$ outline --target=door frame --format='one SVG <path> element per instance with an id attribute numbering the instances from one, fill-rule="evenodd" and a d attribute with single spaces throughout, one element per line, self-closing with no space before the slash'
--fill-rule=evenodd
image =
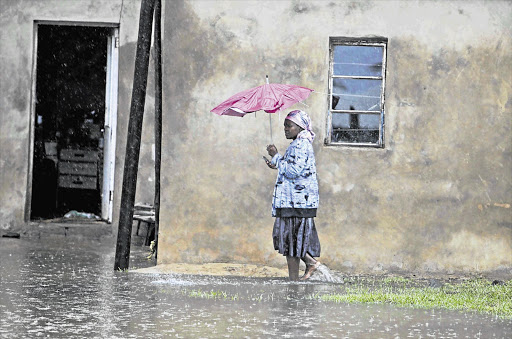
<path id="1" fill-rule="evenodd" d="M 119 29 L 114 27 L 108 41 L 107 60 L 107 73 L 105 99 L 106 100 L 105 109 L 104 138 L 103 182 L 101 195 L 102 199 L 101 208 L 101 218 L 110 223 L 112 222 L 113 210 L 114 183 L 115 167 L 116 136 L 117 126 L 118 96 L 118 76 L 119 66 L 118 62 L 119 56 L 118 50 L 119 44 Z"/>
<path id="2" fill-rule="evenodd" d="M 95 22 L 60 21 L 38 20 L 34 20 L 33 28 L 32 78 L 31 89 L 31 98 L 29 122 L 29 143 L 27 181 L 27 189 L 24 218 L 26 222 L 30 222 L 31 211 L 33 168 L 35 129 L 37 67 L 38 39 L 38 29 L 39 25 L 72 26 L 99 27 L 111 28 L 111 34 L 107 46 L 107 86 L 105 90 L 105 101 L 104 151 L 103 172 L 103 183 L 101 195 L 101 218 L 108 223 L 112 223 L 114 187 L 116 140 L 118 105 L 119 43 L 119 23 Z"/>

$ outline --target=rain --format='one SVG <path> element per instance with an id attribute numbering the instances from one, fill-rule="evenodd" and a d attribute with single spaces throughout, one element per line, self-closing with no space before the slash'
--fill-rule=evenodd
<path id="1" fill-rule="evenodd" d="M 14 102 L 7 107 L 4 120 L 21 120 L 18 115 L 30 112 L 30 124 L 5 133 L 9 142 L 2 149 L 6 155 L 1 161 L 10 157 L 8 166 L 2 166 L 6 178 L 2 183 L 10 181 L 18 183 L 10 186 L 4 185 L 4 209 L 2 230 L 6 231 L 0 239 L 0 338 L 89 338 L 291 338 L 512 338 L 512 323 L 510 302 L 504 302 L 507 314 L 471 310 L 460 307 L 456 310 L 438 307 L 402 306 L 391 302 L 361 301 L 349 302 L 329 297 L 346 294 L 352 289 L 360 286 L 367 288 L 365 279 L 353 274 L 351 260 L 336 252 L 337 267 L 345 267 L 348 271 L 341 273 L 322 264 L 308 281 L 289 281 L 288 276 L 260 276 L 248 274 L 237 276 L 232 274 L 210 275 L 205 272 L 195 273 L 156 272 L 157 254 L 155 247 L 159 238 L 160 181 L 161 139 L 161 107 L 157 110 L 157 88 L 149 103 L 155 101 L 154 125 L 160 128 L 160 132 L 155 132 L 155 142 L 145 140 L 140 178 L 156 182 L 154 207 L 158 214 L 151 206 L 151 219 L 146 215 L 132 215 L 135 199 L 142 121 L 145 106 L 147 73 L 143 76 L 136 62 L 133 73 L 131 67 L 133 58 L 143 60 L 139 47 L 143 41 L 148 48 L 152 45 L 150 29 L 145 30 L 149 35 L 135 43 L 135 26 L 125 29 L 136 16 L 132 11 L 133 4 L 129 2 L 125 5 L 126 19 L 123 15 L 124 0 L 117 5 L 114 19 L 107 8 L 94 9 L 94 0 L 85 13 L 73 13 L 73 7 L 80 8 L 81 2 L 62 7 L 71 12 L 54 20 L 41 1 L 36 8 L 29 4 L 27 11 L 17 10 L 20 14 L 15 15 L 5 31 L 14 31 L 5 40 L 11 45 L 18 44 L 20 62 L 12 60 L 17 50 L 10 46 L 6 47 L 5 69 L 12 67 L 12 74 L 19 73 L 9 86 L 16 89 L 25 88 L 24 96 L 9 89 L 4 97 Z M 381 25 L 389 28 L 389 32 L 384 32 L 390 39 L 390 83 L 388 111 L 389 123 L 386 132 L 384 120 L 384 98 L 388 37 L 369 37 L 373 41 L 355 44 L 351 41 L 341 42 L 324 32 L 324 56 L 318 60 L 323 50 L 312 50 L 313 57 L 308 58 L 303 51 L 310 49 L 319 34 L 315 30 L 322 31 L 339 26 L 340 18 L 348 18 L 348 12 L 375 13 L 374 6 L 360 10 L 353 3 L 349 5 L 329 1 L 328 16 L 320 17 L 322 6 L 328 6 L 318 1 L 314 6 L 293 5 L 293 18 L 312 16 L 311 23 L 319 22 L 322 27 L 311 24 L 311 31 L 297 43 L 292 42 L 297 48 L 287 49 L 286 55 L 277 48 L 267 55 L 265 51 L 247 51 L 243 45 L 259 41 L 255 37 L 262 36 L 270 44 L 273 39 L 297 35 L 295 31 L 274 37 L 262 33 L 269 32 L 249 10 L 243 17 L 221 10 L 215 19 L 202 13 L 199 2 L 189 1 L 181 8 L 183 2 L 167 2 L 169 17 L 176 15 L 181 21 L 168 20 L 167 49 L 177 54 L 193 50 L 193 57 L 184 62 L 178 58 L 168 57 L 167 68 L 174 77 L 167 79 L 166 93 L 182 95 L 199 111 L 219 98 L 198 98 L 216 93 L 215 88 L 224 85 L 217 82 L 219 74 L 229 74 L 223 68 L 215 65 L 218 60 L 235 60 L 218 62 L 227 64 L 239 62 L 242 71 L 235 69 L 232 74 L 239 72 L 240 81 L 244 86 L 253 82 L 246 74 L 258 63 L 272 65 L 276 81 L 300 79 L 306 86 L 314 85 L 320 90 L 306 89 L 324 97 L 320 109 L 311 105 L 311 109 L 323 110 L 317 116 L 328 122 L 322 149 L 325 169 L 332 168 L 333 173 L 341 173 L 344 168 L 350 168 L 355 173 L 363 169 L 370 174 L 375 167 L 379 169 L 378 175 L 359 186 L 359 181 L 341 181 L 327 180 L 323 183 L 324 187 L 332 186 L 331 197 L 326 197 L 325 201 L 341 197 L 346 201 L 360 193 L 356 198 L 371 199 L 353 206 L 367 208 L 372 200 L 382 198 L 379 203 L 388 204 L 388 220 L 413 219 L 429 213 L 440 216 L 446 214 L 456 199 L 459 203 L 463 199 L 474 204 L 473 212 L 466 215 L 464 219 L 470 219 L 480 212 L 509 217 L 509 213 L 498 210 L 511 208 L 506 193 L 506 186 L 496 184 L 504 181 L 502 172 L 490 172 L 489 168 L 507 167 L 500 162 L 504 159 L 501 155 L 487 164 L 476 155 L 484 153 L 458 158 L 449 152 L 444 155 L 440 150 L 432 151 L 422 147 L 421 152 L 407 153 L 420 149 L 418 145 L 429 138 L 440 137 L 436 142 L 424 144 L 434 149 L 442 148 L 438 145 L 456 145 L 461 154 L 480 145 L 481 139 L 476 145 L 472 144 L 471 131 L 466 134 L 460 133 L 460 138 L 450 137 L 453 126 L 463 129 L 444 114 L 444 107 L 455 108 L 465 112 L 466 121 L 478 125 L 478 131 L 490 131 L 497 126 L 503 114 L 492 114 L 489 120 L 478 120 L 472 110 L 464 110 L 467 106 L 452 106 L 446 97 L 466 90 L 467 82 L 472 85 L 470 93 L 477 97 L 491 93 L 499 93 L 486 98 L 489 111 L 501 113 L 505 107 L 508 89 L 502 83 L 501 90 L 496 90 L 499 77 L 492 72 L 502 69 L 498 67 L 507 44 L 501 42 L 495 47 L 497 58 L 468 39 L 465 34 L 457 35 L 458 44 L 467 44 L 464 54 L 447 48 L 437 55 L 433 46 L 419 39 L 394 32 L 393 25 Z M 462 229 L 456 219 L 447 219 L 445 225 L 454 224 L 451 230 L 443 224 L 432 229 L 403 227 L 406 235 L 425 232 L 421 237 L 404 238 L 403 246 L 407 247 L 402 253 L 419 250 L 413 246 L 423 240 L 440 238 L 455 234 L 453 243 L 460 242 L 466 259 L 466 254 L 476 256 L 472 248 L 463 246 L 468 240 L 481 239 L 487 245 L 501 236 L 496 230 L 509 228 L 508 219 L 492 219 L 481 234 L 490 236 L 480 238 L 463 230 L 462 236 L 458 232 Z M 174 118 L 176 113 L 169 110 L 188 109 L 179 102 L 166 105 L 166 128 L 172 127 L 175 135 L 170 136 L 179 139 L 188 121 Z M 398 177 L 405 172 L 404 181 L 396 181 L 395 187 L 427 187 L 432 196 L 424 192 L 417 196 L 401 192 L 389 185 L 389 191 L 370 193 L 370 188 L 382 185 Z M 166 174 L 175 175 L 174 181 L 167 178 L 163 193 L 169 196 L 175 193 L 172 186 L 177 182 L 187 184 L 187 177 L 179 175 L 177 170 L 167 168 Z M 347 151 L 347 147 L 339 151 L 331 151 L 337 146 L 362 146 L 383 149 L 372 163 L 373 153 L 364 151 L 366 156 L 359 156 L 356 151 Z M 492 88 L 483 86 L 481 90 L 474 85 L 465 71 L 478 64 L 483 70 L 478 74 L 483 80 L 479 83 L 491 83 Z M 357 269 L 368 270 L 368 277 L 384 270 L 381 259 L 372 259 L 375 269 L 361 259 L 362 263 L 356 263 Z M 482 168 L 486 170 L 463 173 L 467 181 L 457 179 L 448 172 L 469 168 L 478 161 L 489 166 Z M 403 215 L 394 212 L 395 206 L 408 200 L 427 201 L 428 206 L 416 215 L 416 203 L 403 208 Z M 510 154 L 503 145 L 497 144 L 496 149 L 483 146 L 494 145 L 490 136 L 487 143 L 482 143 L 482 148 L 489 159 L 497 153 Z M 488 200 L 481 201 L 469 191 L 476 191 L 468 182 L 477 176 L 485 188 L 481 188 Z M 349 226 L 360 220 L 368 220 L 376 213 L 371 209 L 367 219 L 354 217 L 365 212 L 358 208 L 351 211 L 347 208 L 345 215 L 352 214 L 345 224 Z M 446 284 L 445 279 L 418 280 L 426 289 L 441 290 Z M 231 19 L 237 16 L 248 22 L 246 36 L 238 36 L 239 28 L 233 29 Z M 77 25 L 69 19 L 76 16 L 80 18 L 89 17 L 106 22 L 98 22 L 91 26 Z M 426 71 L 417 66 L 418 71 L 408 75 L 405 70 L 410 63 L 430 65 Z M 151 196 L 150 185 L 141 180 L 139 182 L 140 196 Z M 464 19 L 457 18 L 453 30 L 463 27 L 463 23 L 475 17 L 467 10 Z M 367 32 L 368 28 L 359 26 L 354 19 L 347 33 Z M 135 231 L 134 223 L 138 219 L 147 223 L 146 235 L 139 235 L 139 225 Z M 129 175 L 123 174 L 123 184 L 120 188 L 120 175 L 122 165 L 136 169 Z M 129 267 L 125 269 L 118 268 L 117 258 L 126 254 L 123 259 L 129 258 Z M 383 239 L 395 240 L 386 229 L 376 228 L 375 234 L 383 235 Z M 501 27 L 505 21 L 482 21 L 482 26 Z M 497 279 L 485 283 L 509 288 L 512 284 Z M 268 258 L 250 258 L 250 254 L 242 253 L 241 260 L 261 262 Z M 25 159 L 11 151 L 6 152 L 8 147 L 16 151 L 23 149 L 29 158 Z M 186 168 L 189 160 L 184 157 L 176 157 L 175 162 Z M 192 216 L 200 209 L 191 203 L 185 211 Z M 203 57 L 206 62 L 200 67 L 186 65 Z M 188 82 L 204 86 L 198 94 L 195 88 L 187 88 Z M 126 158 L 122 162 L 123 153 L 115 154 L 116 149 L 124 148 L 127 141 Z M 190 149 L 190 155 L 209 151 L 203 149 L 199 152 L 195 143 Z M 436 34 L 432 34 L 433 43 L 446 47 Z M 480 60 L 492 60 L 491 73 L 487 64 L 479 65 Z M 410 81 L 412 77 L 429 80 L 426 84 Z M 261 14 L 278 13 L 265 8 L 270 2 L 261 8 Z M 413 8 L 408 12 L 404 2 L 400 12 L 417 13 L 417 9 Z M 131 96 L 132 100 L 129 119 L 126 99 Z M 233 143 L 233 149 L 242 147 L 227 139 L 216 144 Z M 169 211 L 172 204 L 167 199 L 161 208 Z M 402 50 L 409 53 L 407 59 L 402 59 L 397 56 Z M 439 107 L 443 108 L 438 115 L 421 114 L 429 113 Z M 181 145 L 171 151 L 181 156 L 183 149 Z M 345 167 L 336 162 L 338 157 L 350 164 Z M 459 166 L 443 167 L 443 162 L 452 162 Z M 163 242 L 159 256 L 165 258 L 166 254 Z M 226 256 L 224 260 L 234 265 L 235 258 Z M 334 6 L 341 7 L 344 14 L 333 12 Z M 28 173 L 22 173 L 21 182 L 15 172 L 22 172 L 28 167 Z M 184 67 L 186 71 L 177 73 L 172 67 Z M 438 121 L 424 130 L 424 122 Z M 456 100 L 461 102 L 469 101 L 466 94 Z M 224 7 L 236 9 L 233 3 L 225 2 Z M 162 233 L 168 231 L 171 225 L 167 220 Z M 329 87 L 324 79 L 329 66 Z M 427 157 L 424 165 L 415 154 Z M 437 174 L 446 172 L 451 176 L 436 178 Z M 189 191 L 202 193 L 196 186 L 191 186 Z M 469 211 L 468 204 L 461 205 L 460 211 Z M 339 227 L 335 233 L 342 234 L 348 229 Z M 327 50 L 327 42 L 333 45 L 333 54 Z M 115 136 L 117 130 L 121 131 L 117 147 Z M 389 18 L 394 19 L 398 11 L 390 11 Z M 446 94 L 440 96 L 437 90 L 446 88 Z M 510 296 L 510 288 L 498 303 Z M 234 115 L 244 115 L 239 111 L 229 108 Z M 336 202 L 328 208 L 341 210 Z M 295 20 L 294 25 L 301 29 L 301 20 Z M 151 87 L 159 82 L 155 79 L 149 79 Z M 213 256 L 204 260 L 216 261 L 220 256 Z M 191 76 L 205 71 L 198 80 Z M 459 73 L 455 76 L 449 74 L 455 67 Z M 351 177 L 356 180 L 365 178 L 362 174 Z M 126 73 L 134 74 L 134 85 Z M 148 163 L 155 164 L 155 175 L 150 167 Z M 115 125 L 119 110 L 120 126 Z M 204 232 L 201 237 L 210 237 L 212 233 Z M 235 52 L 225 46 L 238 46 Z M 505 196 L 502 200 L 491 200 L 500 195 Z M 323 237 L 327 238 L 335 234 L 325 232 Z M 333 57 L 328 66 L 325 56 Z M 502 138 L 503 131 L 498 131 L 496 138 Z M 362 243 L 358 240 L 354 245 L 355 251 L 361 250 L 355 246 Z M 497 247 L 493 246 L 486 251 L 493 253 Z M 327 264 L 335 266 L 333 260 L 325 260 Z M 473 12 L 480 4 L 468 7 Z M 454 248 L 446 245 L 445 251 L 450 252 Z M 25 38 L 27 32 L 32 32 L 30 40 Z M 434 96 L 441 99 L 438 103 L 431 100 Z M 272 141 L 272 123 L 270 119 L 270 138 Z M 33 52 L 35 61 L 26 56 Z M 493 7 L 489 7 L 489 12 L 499 12 Z M 464 10 L 458 9 L 457 13 L 462 17 Z M 384 131 L 389 141 L 384 144 Z M 117 101 L 124 101 L 118 110 Z M 450 28 L 450 24 L 435 26 Z M 147 29 L 153 24 L 146 20 Z M 441 191 L 440 198 L 432 197 Z M 224 234 L 220 234 L 224 241 L 228 237 Z M 407 257 L 399 265 L 407 264 Z M 499 105 L 488 103 L 499 100 Z M 35 106 L 23 109 L 14 107 L 31 106 Z M 25 141 L 20 135 L 30 136 Z M 448 86 L 454 77 L 454 86 Z M 434 208 L 434 199 L 440 208 Z M 428 267 L 419 273 L 428 273 Z M 15 101 L 9 97 L 22 97 Z M 418 131 L 412 131 L 411 127 L 418 127 Z M 380 176 L 383 163 L 387 163 Z M 331 174 L 325 170 L 324 178 Z M 114 199 L 114 182 L 116 182 L 116 191 Z M 477 259 L 475 272 L 479 272 Z M 151 16 L 153 11 L 148 10 L 146 14 Z M 174 262 L 168 265 L 187 264 Z M 200 159 L 203 164 L 210 159 Z M 115 160 L 122 164 L 115 167 Z M 224 228 L 231 230 L 231 223 Z M 4 7 L 16 9 L 16 5 Z M 425 109 L 426 101 L 431 108 Z M 373 226 L 368 223 L 360 223 L 366 226 Z M 197 130 L 205 126 L 196 125 Z M 471 223 L 467 229 L 473 231 Z M 171 239 L 171 243 L 182 239 Z M 106 13 L 98 16 L 100 10 Z M 160 64 L 152 59 L 152 64 Z M 501 253 L 509 253 L 506 248 Z M 486 257 L 485 262 L 493 260 Z M 239 44 L 234 43 L 241 37 Z M 223 220 L 213 221 L 220 224 Z M 122 87 L 118 92 L 118 83 Z M 324 93 L 328 87 L 330 93 Z M 401 229 L 402 224 L 394 228 Z M 436 17 L 440 10 L 436 9 Z M 4 20 L 9 21 L 6 14 Z M 119 35 L 120 27 L 123 34 Z M 119 229 L 116 235 L 116 225 Z M 474 34 L 467 37 L 474 38 Z"/>
<path id="2" fill-rule="evenodd" d="M 337 291 L 344 286 L 343 277 L 326 269 L 309 282 L 290 282 L 285 278 L 266 278 L 175 274 L 154 274 L 140 273 L 137 268 L 152 267 L 154 260 L 146 260 L 147 246 L 133 246 L 131 252 L 131 268 L 126 271 L 112 271 L 115 252 L 113 239 L 91 240 L 55 236 L 42 239 L 24 239 L 0 238 L 0 314 L 0 338 L 41 337 L 61 338 L 78 337 L 117 338 L 163 337 L 168 338 L 266 338 L 271 337 L 294 338 L 423 338 L 427 337 L 448 338 L 509 338 L 512 334 L 512 321 L 492 315 L 470 312 L 399 307 L 388 304 L 351 304 L 323 301 L 315 296 Z"/>

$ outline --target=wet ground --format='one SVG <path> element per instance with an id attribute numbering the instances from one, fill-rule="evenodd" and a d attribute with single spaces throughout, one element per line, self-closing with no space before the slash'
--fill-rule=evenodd
<path id="1" fill-rule="evenodd" d="M 36 240 L 0 238 L 0 338 L 33 338 L 37 337 L 68 338 L 254 338 L 280 337 L 285 338 L 485 338 L 512 338 L 512 320 L 506 320 L 483 314 L 453 311 L 400 308 L 389 305 L 345 304 L 322 302 L 310 297 L 318 293 L 336 292 L 341 284 L 316 280 L 305 283 L 290 283 L 284 278 L 263 278 L 206 276 L 179 274 L 145 274 L 130 272 L 113 272 L 115 244 L 111 241 L 102 242 L 61 239 L 40 239 Z M 131 264 L 138 267 L 149 266 L 152 262 L 144 260 L 147 248 L 133 246 Z"/>

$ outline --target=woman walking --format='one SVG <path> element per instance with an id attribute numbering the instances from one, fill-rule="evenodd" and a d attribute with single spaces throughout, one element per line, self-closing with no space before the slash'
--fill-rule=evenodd
<path id="1" fill-rule="evenodd" d="M 299 110 L 294 110 L 287 115 L 284 122 L 284 130 L 286 138 L 292 140 L 284 155 L 279 154 L 275 145 L 267 145 L 267 152 L 272 158 L 271 162 L 267 160 L 267 165 L 278 170 L 277 178 L 274 190 L 272 204 L 272 215 L 275 219 L 273 230 L 273 238 L 274 248 L 287 258 L 289 276 L 290 280 L 307 280 L 321 264 L 313 257 L 319 257 L 321 248 L 314 221 L 319 201 L 315 159 L 312 145 L 315 135 L 311 129 L 311 120 L 306 112 Z M 301 258 L 307 266 L 304 275 L 299 278 L 298 273 Z"/>

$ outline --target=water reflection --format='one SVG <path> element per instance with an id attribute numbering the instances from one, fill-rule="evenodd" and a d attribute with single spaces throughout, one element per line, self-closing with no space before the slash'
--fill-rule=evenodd
<path id="1" fill-rule="evenodd" d="M 315 294 L 335 292 L 339 284 L 314 281 L 307 283 L 290 283 L 284 279 L 141 274 L 112 271 L 114 256 L 112 243 L 70 243 L 63 240 L 56 242 L 0 239 L 0 337 L 11 338 L 42 336 L 56 338 L 82 337 L 119 338 L 157 337 L 198 338 L 245 337 L 256 338 L 279 337 L 415 338 L 431 336 L 436 337 L 506 338 L 512 336 L 512 321 L 479 314 L 448 311 L 396 308 L 389 305 L 350 305 L 319 301 L 309 297 Z M 135 262 L 131 265 L 141 266 L 145 262 Z"/>

